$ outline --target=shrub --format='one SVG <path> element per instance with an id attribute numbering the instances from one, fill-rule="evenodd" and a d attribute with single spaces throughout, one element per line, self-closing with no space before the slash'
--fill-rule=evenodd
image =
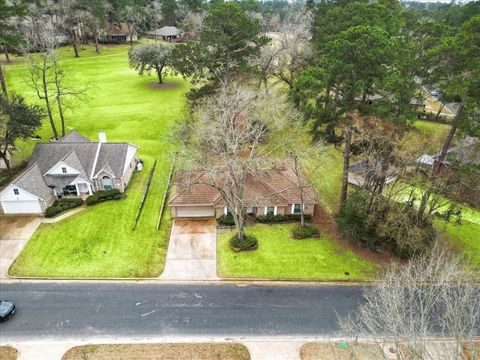
<path id="1" fill-rule="evenodd" d="M 319 237 L 319 231 L 315 226 L 311 225 L 307 225 L 303 227 L 300 225 L 296 226 L 292 229 L 292 237 L 295 239 L 303 239 L 315 237 Z"/>
<path id="2" fill-rule="evenodd" d="M 236 235 L 232 237 L 230 241 L 230 245 L 233 251 L 244 251 L 253 250 L 257 249 L 258 245 L 258 241 L 255 237 L 251 236 L 244 235 L 244 239 L 243 241 L 238 239 L 237 235 Z"/>
<path id="3" fill-rule="evenodd" d="M 223 215 L 217 219 L 218 223 L 218 224 L 224 226 L 233 226 L 235 225 L 233 217 L 231 214 L 227 214 L 229 215 Z"/>
<path id="4" fill-rule="evenodd" d="M 83 201 L 81 198 L 66 198 L 57 201 L 51 206 L 46 209 L 45 214 L 46 217 L 52 217 L 62 212 L 79 206 L 82 205 Z"/>
<path id="5" fill-rule="evenodd" d="M 121 192 L 117 189 L 113 189 L 109 190 L 103 190 L 95 192 L 94 194 L 87 197 L 86 202 L 88 206 L 90 206 L 98 203 L 99 202 L 103 202 L 109 200 L 118 200 L 122 198 L 123 198 L 124 194 L 120 193 Z"/>
<path id="6" fill-rule="evenodd" d="M 291 214 L 289 215 L 261 215 L 257 216 L 256 221 L 260 223 L 274 223 L 289 222 L 300 221 L 302 215 L 298 214 Z M 305 214 L 304 217 L 305 221 L 311 221 L 312 219 L 311 215 L 309 215 Z"/>

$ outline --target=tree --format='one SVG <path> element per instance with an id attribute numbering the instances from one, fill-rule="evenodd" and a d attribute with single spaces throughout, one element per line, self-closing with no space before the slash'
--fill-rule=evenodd
<path id="1" fill-rule="evenodd" d="M 164 24 L 167 25 L 171 26 L 175 25 L 177 19 L 178 5 L 176 1 L 177 0 L 161 0 L 161 11 L 163 19 Z"/>
<path id="2" fill-rule="evenodd" d="M 166 69 L 172 62 L 172 53 L 174 45 L 162 42 L 158 44 L 148 44 L 135 46 L 129 50 L 129 58 L 130 64 L 141 76 L 145 73 L 149 74 L 153 70 L 156 72 L 159 84 L 163 84 L 163 76 Z"/>
<path id="3" fill-rule="evenodd" d="M 217 190 L 223 198 L 233 217 L 239 241 L 244 241 L 244 225 L 246 208 L 253 206 L 260 200 L 255 194 L 248 193 L 245 183 L 272 164 L 272 156 L 280 150 L 287 136 L 294 137 L 297 128 L 288 103 L 271 98 L 256 96 L 254 92 L 245 88 L 234 87 L 229 89 L 223 89 L 218 96 L 209 98 L 192 114 L 193 120 L 180 129 L 186 146 L 180 152 L 180 160 L 190 176 L 185 176 L 185 183 L 198 183 L 205 184 Z"/>
<path id="4" fill-rule="evenodd" d="M 176 60 L 175 68 L 186 77 L 192 77 L 195 83 L 205 79 L 211 88 L 227 87 L 235 74 L 250 70 L 248 59 L 259 55 L 259 49 L 268 42 L 268 38 L 261 34 L 261 25 L 259 20 L 252 17 L 244 11 L 238 3 L 230 2 L 212 5 L 204 18 L 204 26 L 197 40 L 178 46 L 173 56 Z"/>
<path id="5" fill-rule="evenodd" d="M 133 3 L 131 5 L 127 5 L 122 8 L 120 14 L 119 20 L 125 22 L 127 26 L 130 46 L 133 47 L 133 35 L 138 28 L 144 17 L 140 7 L 137 4 Z"/>
<path id="6" fill-rule="evenodd" d="M 431 253 L 415 257 L 404 265 L 393 264 L 382 279 L 378 280 L 375 285 L 364 289 L 364 302 L 357 312 L 344 319 L 339 319 L 342 335 L 351 337 L 355 347 L 358 340 L 372 341 L 381 346 L 389 345 L 394 348 L 397 360 L 403 358 L 401 354 L 406 351 L 410 359 L 436 359 L 440 353 L 450 359 L 466 359 L 464 351 L 468 350 L 471 354 L 475 353 L 474 347 L 475 337 L 479 335 L 480 317 L 480 290 L 475 283 L 470 282 L 471 275 L 459 257 L 449 255 L 439 248 L 434 248 Z"/>
<path id="7" fill-rule="evenodd" d="M 85 22 L 91 33 L 94 39 L 96 53 L 100 55 L 100 49 L 98 41 L 99 32 L 106 27 L 107 15 L 109 8 L 109 3 L 105 0 L 85 0 L 84 6 L 88 13 L 85 18 Z"/>
<path id="8" fill-rule="evenodd" d="M 20 17 L 26 15 L 26 9 L 24 5 L 16 2 L 12 3 L 8 2 L 5 0 L 0 0 L 0 46 L 4 47 L 4 49 L 8 57 L 8 51 L 7 49 L 9 45 L 13 45 L 19 42 L 20 36 L 18 33 L 16 28 L 10 23 L 10 19 L 14 17 Z M 0 84 L 2 91 L 3 96 L 6 97 L 8 96 L 7 88 L 1 64 L 0 65 Z"/>
<path id="9" fill-rule="evenodd" d="M 70 40 L 74 50 L 74 55 L 77 59 L 80 56 L 78 47 L 80 42 L 80 37 L 82 34 L 82 30 L 83 24 L 88 22 L 89 14 L 82 5 L 79 0 L 64 0 L 55 5 L 54 9 L 58 12 L 59 17 L 61 21 L 61 27 L 69 34 Z"/>
<path id="10" fill-rule="evenodd" d="M 39 106 L 26 104 L 23 97 L 16 95 L 12 95 L 10 100 L 5 97 L 0 96 L 0 155 L 6 165 L 10 178 L 12 174 L 8 153 L 15 144 L 16 140 L 21 139 L 25 140 L 34 135 L 36 131 L 41 125 L 42 121 L 45 117 L 43 111 Z"/>

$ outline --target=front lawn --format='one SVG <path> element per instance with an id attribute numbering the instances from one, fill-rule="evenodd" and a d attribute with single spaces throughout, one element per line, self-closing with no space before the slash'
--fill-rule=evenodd
<path id="1" fill-rule="evenodd" d="M 369 279 L 374 277 L 377 267 L 374 263 L 365 260 L 351 251 L 338 246 L 327 234 L 321 234 L 320 238 L 300 240 L 293 240 L 289 234 L 294 224 L 282 225 L 268 225 L 256 224 L 246 229 L 246 233 L 258 239 L 258 249 L 254 251 L 236 252 L 230 249 L 229 241 L 234 234 L 233 231 L 223 232 L 218 235 L 217 246 L 217 263 L 219 276 L 224 277 L 253 278 L 297 279 Z"/>
<path id="2" fill-rule="evenodd" d="M 474 268 L 480 269 L 480 223 L 476 223 L 464 220 L 463 219 L 461 225 L 458 225 L 441 221 L 436 221 L 435 226 L 447 235 L 449 243 L 456 249 L 461 251 L 471 262 Z"/>
<path id="3" fill-rule="evenodd" d="M 158 276 L 163 269 L 169 230 L 171 222 L 167 211 L 160 231 L 156 230 L 157 219 L 171 161 L 171 151 L 174 144 L 168 135 L 175 120 L 180 118 L 185 101 L 184 95 L 189 85 L 180 78 L 167 77 L 166 81 L 175 83 L 177 87 L 158 89 L 149 87 L 155 80 L 155 76 L 140 77 L 129 67 L 127 54 L 129 46 L 120 46 L 104 46 L 101 55 L 96 55 L 92 47 L 84 46 L 78 59 L 74 59 L 70 47 L 60 49 L 62 63 L 71 82 L 78 85 L 88 85 L 89 89 L 86 98 L 71 104 L 73 110 L 66 113 L 67 129 L 74 129 L 93 140 L 97 139 L 99 130 L 105 130 L 108 141 L 115 142 L 127 141 L 139 146 L 138 155 L 145 160 L 146 167 L 142 173 L 135 174 L 129 186 L 126 199 L 96 205 L 59 223 L 40 226 L 10 270 L 10 274 L 18 276 L 87 277 L 143 277 Z M 16 92 L 26 97 L 29 102 L 35 102 L 36 97 L 27 82 L 27 72 L 22 58 L 15 58 L 15 64 L 4 66 L 7 82 L 11 93 Z M 131 230 L 148 175 L 154 160 L 157 160 L 156 171 L 142 215 L 135 232 Z M 14 154 L 14 163 L 29 158 L 34 145 L 34 140 L 17 144 L 21 151 Z M 39 133 L 43 141 L 48 141 L 51 131 L 46 120 Z"/>

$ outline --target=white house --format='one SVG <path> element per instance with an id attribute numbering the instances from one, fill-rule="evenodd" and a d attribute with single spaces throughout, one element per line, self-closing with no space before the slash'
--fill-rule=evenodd
<path id="1" fill-rule="evenodd" d="M 90 195 L 99 190 L 117 189 L 123 193 L 135 169 L 138 160 L 136 156 L 137 146 L 127 143 L 108 143 L 104 132 L 99 132 L 99 142 L 93 142 L 74 131 L 62 138 L 59 142 L 37 143 L 25 171 L 13 180 L 0 194 L 0 204 L 4 214 L 40 214 L 57 199 L 66 196 L 79 196 Z"/>

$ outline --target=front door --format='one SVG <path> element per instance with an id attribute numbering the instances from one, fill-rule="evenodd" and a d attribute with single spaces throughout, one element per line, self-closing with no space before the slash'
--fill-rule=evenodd
<path id="1" fill-rule="evenodd" d="M 111 178 L 107 176 L 104 176 L 102 179 L 102 186 L 104 190 L 109 190 L 113 189 L 113 182 Z"/>

